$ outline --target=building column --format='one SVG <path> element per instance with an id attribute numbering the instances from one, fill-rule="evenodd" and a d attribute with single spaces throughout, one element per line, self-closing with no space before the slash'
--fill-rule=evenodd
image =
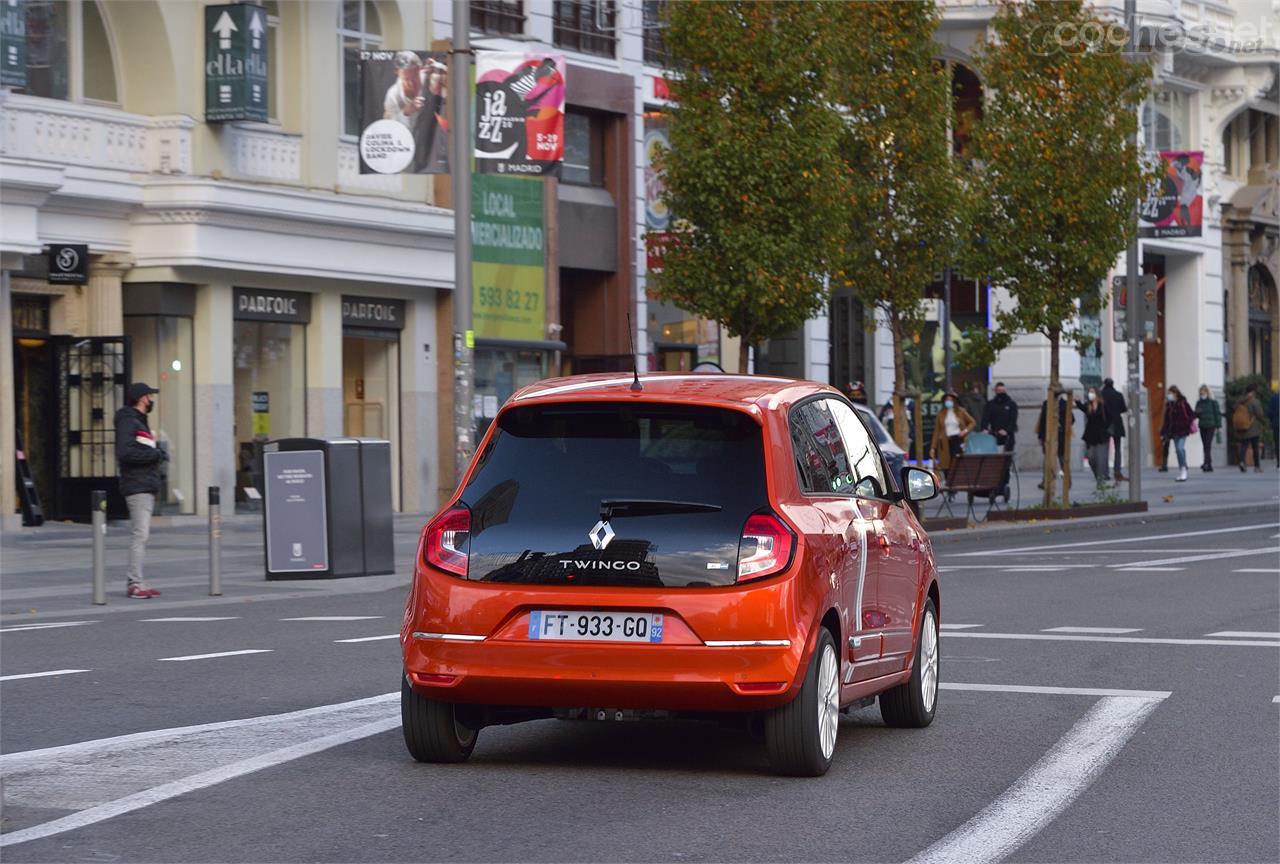
<path id="1" fill-rule="evenodd" d="M 125 273 L 133 267 L 132 256 L 117 254 L 106 254 L 93 257 L 90 262 L 87 284 L 84 289 L 85 303 L 85 336 L 123 336 L 123 303 L 122 280 Z"/>
<path id="2" fill-rule="evenodd" d="M 16 414 L 12 329 L 13 331 L 9 266 L 21 266 L 17 261 L 11 262 L 6 254 L 0 266 L 0 417 L 15 418 Z M 0 531 L 16 530 L 21 524 L 21 517 L 18 513 L 16 466 L 13 456 L 16 452 L 15 423 L 10 419 L 0 424 L 0 453 L 7 454 L 0 461 Z"/>
<path id="3" fill-rule="evenodd" d="M 224 512 L 234 512 L 236 477 L 233 329 L 233 293 L 230 284 L 197 284 L 194 326 L 194 369 L 196 513 L 207 514 L 207 487 L 220 486 Z"/>
<path id="4" fill-rule="evenodd" d="M 1229 289 L 1228 327 L 1229 351 L 1229 367 L 1227 379 L 1235 378 L 1248 373 L 1249 367 L 1248 322 L 1248 289 L 1246 247 L 1241 230 L 1233 228 L 1224 231 L 1230 238 L 1224 245 L 1227 255 L 1229 267 L 1228 283 Z"/>
<path id="5" fill-rule="evenodd" d="M 343 347 L 341 294 L 333 289 L 311 295 L 311 320 L 307 326 L 306 371 L 306 435 L 314 438 L 341 437 L 344 433 L 343 398 Z"/>
<path id="6" fill-rule="evenodd" d="M 399 435 L 401 455 L 400 466 L 401 512 L 430 514 L 437 508 L 441 493 L 440 439 L 439 432 L 446 422 L 452 427 L 452 414 L 441 410 L 438 385 L 441 352 L 447 348 L 451 355 L 452 347 L 437 343 L 436 329 L 437 300 L 432 289 L 424 289 L 421 298 L 407 303 L 405 327 L 400 339 L 400 362 L 401 402 Z"/>

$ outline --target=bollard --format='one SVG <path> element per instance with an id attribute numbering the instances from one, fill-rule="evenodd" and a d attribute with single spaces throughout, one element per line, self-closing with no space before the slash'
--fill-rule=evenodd
<path id="1" fill-rule="evenodd" d="M 107 601 L 105 595 L 105 545 L 107 502 L 106 491 L 94 489 L 91 493 L 91 513 L 93 540 L 92 602 L 95 605 L 105 605 Z"/>
<path id="2" fill-rule="evenodd" d="M 220 487 L 211 485 L 208 489 L 208 527 L 209 549 L 209 596 L 218 596 L 222 595 L 221 582 L 221 540 L 220 507 Z"/>

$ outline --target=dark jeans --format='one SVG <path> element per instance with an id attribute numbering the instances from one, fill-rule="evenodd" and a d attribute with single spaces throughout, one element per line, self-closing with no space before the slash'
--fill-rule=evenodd
<path id="1" fill-rule="evenodd" d="M 1248 449 L 1252 449 L 1253 458 L 1255 467 L 1261 467 L 1260 452 L 1260 436 L 1254 436 L 1238 440 L 1238 460 L 1239 464 L 1242 469 L 1246 466 L 1246 453 Z"/>
<path id="2" fill-rule="evenodd" d="M 1112 434 L 1110 437 L 1114 457 L 1112 461 L 1113 465 L 1113 473 L 1118 478 L 1122 473 L 1122 455 L 1125 448 L 1125 439 L 1121 436 Z"/>
<path id="3" fill-rule="evenodd" d="M 1199 431 L 1202 442 L 1204 454 L 1203 467 L 1212 468 L 1212 455 L 1211 450 L 1216 429 L 1200 427 Z"/>
<path id="4" fill-rule="evenodd" d="M 950 459 L 954 460 L 963 453 L 963 440 L 962 436 L 957 435 L 955 436 L 948 436 L 948 443 Z"/>

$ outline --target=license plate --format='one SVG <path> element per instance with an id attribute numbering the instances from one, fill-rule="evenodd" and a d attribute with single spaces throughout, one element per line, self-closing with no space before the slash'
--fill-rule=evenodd
<path id="1" fill-rule="evenodd" d="M 633 613 L 590 611 L 536 610 L 530 613 L 529 638 L 541 640 L 602 641 L 621 642 L 661 643 L 663 636 L 663 615 L 658 613 Z"/>

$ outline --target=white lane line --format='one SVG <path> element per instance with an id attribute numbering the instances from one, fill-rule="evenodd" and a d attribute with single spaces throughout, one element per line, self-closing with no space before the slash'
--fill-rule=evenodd
<path id="1" fill-rule="evenodd" d="M 158 658 L 158 662 L 178 662 L 207 659 L 263 653 L 271 653 L 273 649 L 244 649 L 240 650 L 194 655 L 190 655 L 162 658 Z"/>
<path id="2" fill-rule="evenodd" d="M 944 683 L 939 684 L 941 689 L 964 691 L 999 692 L 1051 695 L 1071 695 L 1105 697 L 1124 697 L 1131 698 L 1164 699 L 1171 695 L 1170 691 L 1058 687 L 1052 686 L 1012 685 L 967 683 Z"/>
<path id="3" fill-rule="evenodd" d="M 1112 634 L 1116 635 L 1141 632 L 1142 628 L 1085 627 L 1067 626 L 1061 627 L 1047 628 L 1040 631 L 1047 633 L 1070 633 L 1093 634 Z"/>
<path id="4" fill-rule="evenodd" d="M 63 669 L 45 672 L 18 674 L 4 676 L 0 676 L 0 682 L 24 679 L 47 677 L 82 673 L 90 671 L 86 669 Z"/>
<path id="5" fill-rule="evenodd" d="M 306 622 L 339 622 L 358 621 L 379 619 L 385 616 L 371 615 L 356 615 L 354 616 L 313 616 L 286 618 L 279 619 L 283 621 Z"/>
<path id="6" fill-rule="evenodd" d="M 1266 574 L 1276 574 L 1280 573 L 1280 568 L 1241 568 L 1232 570 L 1233 573 L 1243 573 Z"/>
<path id="7" fill-rule="evenodd" d="M 1280 639 L 1280 632 L 1238 631 L 1220 631 L 1207 634 L 1205 636 L 1212 637 L 1244 638 L 1251 639 Z"/>
<path id="8" fill-rule="evenodd" d="M 1126 567 L 1117 568 L 1118 572 L 1180 572 L 1186 569 L 1182 567 Z"/>
<path id="9" fill-rule="evenodd" d="M 1107 565 L 1112 569 L 1150 567 L 1245 557 L 1252 557 L 1265 554 L 1274 555 L 1280 554 L 1280 548 L 1258 548 L 1231 552 L 1217 551 L 1195 555 L 1175 557 Z"/>
<path id="10" fill-rule="evenodd" d="M 911 859 L 910 864 L 963 861 L 973 864 L 987 864 L 1000 861 L 1015 851 L 1051 822 L 1088 788 L 1114 758 L 1164 697 L 1107 696 L 1101 699 L 1066 734 L 1008 789 L 967 822 Z"/>
<path id="11" fill-rule="evenodd" d="M 1036 641 L 1069 641 L 1138 644 L 1158 644 L 1173 645 L 1259 647 L 1280 648 L 1280 641 L 1263 641 L 1191 638 L 1168 638 L 1066 634 L 1032 633 L 945 632 L 941 635 L 953 638 L 967 638 Z"/>
<path id="12" fill-rule="evenodd" d="M 1280 695 L 1277 695 L 1277 696 L 1273 698 L 1273 704 L 1280 704 Z"/>
<path id="13" fill-rule="evenodd" d="M 998 572 L 1007 573 L 1030 572 L 1059 572 L 1073 568 L 1066 566 L 1041 565 L 1039 566 L 1007 567 L 998 568 Z"/>
<path id="14" fill-rule="evenodd" d="M 1277 527 L 1280 523 L 1271 522 L 1267 523 L 1227 528 L 1142 536 L 1138 537 L 1031 546 L 998 550 L 1003 556 L 1012 553 L 1074 548 L 1107 545 L 1133 543 L 1198 536 L 1216 535 Z M 953 553 L 954 557 L 975 557 L 991 555 L 991 550 L 963 553 Z"/>
<path id="15" fill-rule="evenodd" d="M 57 622 L 21 624 L 0 628 L 0 633 L 50 629 L 79 626 L 97 623 L 100 622 L 82 621 L 73 621 L 69 622 Z"/>
<path id="16" fill-rule="evenodd" d="M 206 622 L 232 620 L 238 620 L 238 616 L 206 616 L 202 617 L 168 617 L 141 619 L 139 620 L 143 622 L 156 623 L 173 623 Z"/>
<path id="17" fill-rule="evenodd" d="M 957 624 L 945 623 L 940 625 L 941 630 L 963 630 L 986 626 L 981 624 Z"/>
<path id="18" fill-rule="evenodd" d="M 400 637 L 399 633 L 375 636 L 333 640 L 337 643 L 355 643 L 395 639 Z"/>

